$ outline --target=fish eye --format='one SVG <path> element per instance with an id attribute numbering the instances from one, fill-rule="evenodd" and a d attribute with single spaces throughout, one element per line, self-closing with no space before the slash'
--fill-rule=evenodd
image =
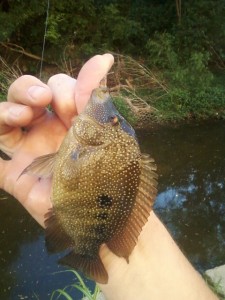
<path id="1" fill-rule="evenodd" d="M 119 119 L 117 115 L 112 116 L 110 117 L 110 121 L 113 126 L 119 125 Z"/>

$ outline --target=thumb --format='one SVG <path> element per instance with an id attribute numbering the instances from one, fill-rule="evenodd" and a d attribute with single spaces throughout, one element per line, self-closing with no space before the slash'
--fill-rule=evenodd
<path id="1" fill-rule="evenodd" d="M 108 72 L 112 66 L 114 62 L 114 57 L 110 54 L 107 53 L 103 55 L 97 55 L 88 60 L 84 65 L 80 71 L 78 76 L 75 88 L 75 98 L 77 110 L 78 114 L 83 111 L 90 97 L 92 90 L 98 87 L 100 82 L 103 78 Z"/>

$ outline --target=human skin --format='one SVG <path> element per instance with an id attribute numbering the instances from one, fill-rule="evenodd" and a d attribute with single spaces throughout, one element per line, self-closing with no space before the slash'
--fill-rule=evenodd
<path id="1" fill-rule="evenodd" d="M 56 152 L 60 145 L 71 124 L 73 117 L 81 112 L 85 106 L 93 89 L 97 87 L 100 81 L 109 70 L 113 63 L 113 57 L 109 54 L 94 56 L 82 68 L 76 80 L 64 74 L 58 74 L 50 78 L 47 85 L 35 77 L 26 75 L 19 78 L 9 87 L 7 101 L 0 103 L 0 148 L 12 158 L 8 161 L 0 160 L 0 187 L 14 196 L 35 219 L 44 228 L 44 215 L 52 205 L 50 199 L 51 179 L 38 180 L 35 176 L 25 175 L 18 177 L 26 166 L 36 157 L 49 153 Z M 205 284 L 201 277 L 193 268 L 177 246 L 166 229 L 156 215 L 152 212 L 139 237 L 138 242 L 129 259 L 129 264 L 122 258 L 117 257 L 103 244 L 100 250 L 100 255 L 109 275 L 109 280 L 108 284 L 100 286 L 107 299 L 112 300 L 137 300 L 158 300 L 162 299 L 185 300 L 218 299 Z M 48 112 L 45 107 L 50 104 L 55 113 Z"/>

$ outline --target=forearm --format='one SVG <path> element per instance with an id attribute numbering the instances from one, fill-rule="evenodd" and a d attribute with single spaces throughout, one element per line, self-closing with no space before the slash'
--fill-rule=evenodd
<path id="1" fill-rule="evenodd" d="M 107 285 L 101 285 L 102 290 L 108 300 L 124 300 L 128 299 L 131 300 L 135 299 L 145 300 L 149 299 L 154 300 L 166 299 L 177 300 L 201 300 L 205 299 L 209 300 L 218 299 L 210 290 L 206 285 L 204 281 L 198 273 L 193 268 L 177 246 L 166 229 L 154 213 L 152 212 L 148 222 L 145 226 L 139 238 L 138 243 L 131 254 L 129 264 L 123 259 L 117 257 L 110 252 L 107 247 L 102 247 L 100 254 L 108 272 L 109 276 L 109 281 Z"/>

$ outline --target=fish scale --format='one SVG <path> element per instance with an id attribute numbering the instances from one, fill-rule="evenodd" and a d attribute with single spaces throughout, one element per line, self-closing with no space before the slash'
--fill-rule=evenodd
<path id="1" fill-rule="evenodd" d="M 49 252 L 60 252 L 64 250 L 70 251 L 66 256 L 61 258 L 60 262 L 83 272 L 89 277 L 100 283 L 108 283 L 108 274 L 99 256 L 99 248 L 104 242 L 117 255 L 124 258 L 128 261 L 130 255 L 137 242 L 138 237 L 150 213 L 156 194 L 157 179 L 155 161 L 148 155 L 141 153 L 134 130 L 116 110 L 105 87 L 101 87 L 94 90 L 90 99 L 83 113 L 75 118 L 74 122 L 63 141 L 58 152 L 37 158 L 36 160 L 21 173 L 35 174 L 45 177 L 50 174 L 53 178 L 51 197 L 53 207 L 46 215 L 46 245 Z"/>

